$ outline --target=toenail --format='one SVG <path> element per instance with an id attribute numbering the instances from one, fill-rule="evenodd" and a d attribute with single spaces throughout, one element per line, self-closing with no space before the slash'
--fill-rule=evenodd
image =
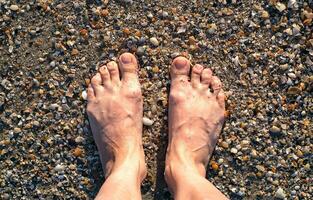
<path id="1" fill-rule="evenodd" d="M 106 66 L 104 64 L 102 67 L 101 66 L 99 70 L 103 72 L 106 70 Z"/>
<path id="2" fill-rule="evenodd" d="M 194 66 L 196 71 L 198 71 L 198 72 L 203 70 L 203 66 L 198 64 Z"/>
<path id="3" fill-rule="evenodd" d="M 174 64 L 176 68 L 181 69 L 187 65 L 187 60 L 184 58 L 179 58 L 175 60 Z"/>
<path id="4" fill-rule="evenodd" d="M 121 60 L 123 64 L 128 64 L 132 62 L 132 56 L 128 54 L 124 54 L 121 56 Z"/>

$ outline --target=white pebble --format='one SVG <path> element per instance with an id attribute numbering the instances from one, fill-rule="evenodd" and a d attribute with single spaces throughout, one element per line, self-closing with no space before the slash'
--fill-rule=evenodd
<path id="1" fill-rule="evenodd" d="M 78 143 L 82 143 L 84 140 L 84 138 L 80 136 L 79 136 L 75 138 L 75 142 Z"/>
<path id="2" fill-rule="evenodd" d="M 150 119 L 145 117 L 143 117 L 142 121 L 143 119 L 143 124 L 147 126 L 150 126 L 155 122 Z"/>
<path id="3" fill-rule="evenodd" d="M 84 90 L 81 95 L 84 100 L 87 100 L 87 92 Z"/>
<path id="4" fill-rule="evenodd" d="M 275 197 L 281 199 L 285 199 L 286 195 L 284 190 L 282 188 L 278 188 L 278 189 L 275 194 Z"/>
<path id="5" fill-rule="evenodd" d="M 153 37 L 151 39 L 150 37 L 150 42 L 155 46 L 159 46 L 159 40 L 158 42 L 157 38 Z"/>
<path id="6" fill-rule="evenodd" d="M 235 148 L 231 148 L 230 152 L 231 150 L 231 153 L 236 154 L 238 153 L 238 150 Z"/>
<path id="7" fill-rule="evenodd" d="M 54 170 L 58 172 L 64 171 L 65 168 L 66 167 L 60 164 L 59 164 L 55 166 Z"/>
<path id="8" fill-rule="evenodd" d="M 11 5 L 10 8 L 10 10 L 15 11 L 19 10 L 19 9 L 18 5 Z"/>

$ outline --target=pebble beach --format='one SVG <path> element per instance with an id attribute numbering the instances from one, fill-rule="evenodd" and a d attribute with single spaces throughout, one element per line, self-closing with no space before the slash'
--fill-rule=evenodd
<path id="1" fill-rule="evenodd" d="M 313 155 L 313 122 L 313 0 L 217 0 L 213 1 L 199 0 L 159 0 L 0 0 L 0 199 L 93 199 L 104 181 L 104 177 L 98 153 L 92 135 L 86 113 L 86 90 L 92 76 L 97 72 L 99 64 L 114 60 L 123 52 L 130 52 L 136 55 L 140 64 L 139 75 L 144 99 L 143 138 L 148 174 L 142 185 L 142 199 L 169 200 L 173 199 L 163 179 L 167 141 L 167 122 L 168 96 L 170 84 L 169 69 L 172 59 L 180 55 L 187 57 L 193 65 L 198 63 L 210 68 L 222 80 L 227 96 L 227 119 L 208 167 L 207 178 L 230 199 L 282 199 L 309 200 L 313 198 Z"/>

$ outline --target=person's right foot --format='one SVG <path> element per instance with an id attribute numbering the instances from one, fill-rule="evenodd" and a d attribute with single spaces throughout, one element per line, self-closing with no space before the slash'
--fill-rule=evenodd
<path id="1" fill-rule="evenodd" d="M 221 82 L 218 77 L 212 75 L 212 71 L 209 69 L 197 64 L 192 69 L 190 79 L 190 61 L 183 57 L 179 57 L 173 60 L 171 71 L 171 85 L 169 101 L 169 141 L 166 159 L 165 177 L 168 182 L 176 176 L 182 173 L 194 172 L 205 177 L 206 167 L 213 151 L 224 122 L 225 106 L 225 95 L 221 88 Z"/>

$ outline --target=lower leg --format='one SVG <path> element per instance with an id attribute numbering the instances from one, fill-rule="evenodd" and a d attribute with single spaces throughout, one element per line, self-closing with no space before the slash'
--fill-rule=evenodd
<path id="1" fill-rule="evenodd" d="M 117 167 L 113 166 L 113 168 L 109 175 L 106 178 L 106 179 L 97 195 L 96 199 L 106 200 L 110 200 L 121 199 L 121 200 L 128 199 L 141 199 L 141 194 L 140 187 L 141 183 L 145 176 L 146 171 L 145 167 L 138 156 L 135 154 L 128 156 L 125 160 L 120 163 L 116 164 Z"/>
<path id="2" fill-rule="evenodd" d="M 191 161 L 187 163 L 182 163 L 185 161 L 179 161 L 171 158 L 171 163 L 167 163 L 165 171 L 165 178 L 171 191 L 172 191 L 173 195 L 176 200 L 201 200 L 208 199 L 212 200 L 223 199 L 227 199 L 214 185 L 205 178 L 205 173 L 201 172 L 201 168 L 205 170 L 205 166 L 197 167 L 190 163 L 194 163 Z"/>

